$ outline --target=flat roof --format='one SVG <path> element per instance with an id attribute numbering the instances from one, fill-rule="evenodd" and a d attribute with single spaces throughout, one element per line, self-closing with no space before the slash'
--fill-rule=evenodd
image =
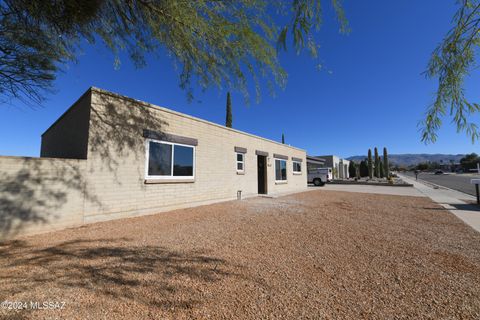
<path id="1" fill-rule="evenodd" d="M 325 159 L 313 156 L 308 156 L 307 154 L 307 162 L 314 163 L 324 164 L 326 161 Z"/>

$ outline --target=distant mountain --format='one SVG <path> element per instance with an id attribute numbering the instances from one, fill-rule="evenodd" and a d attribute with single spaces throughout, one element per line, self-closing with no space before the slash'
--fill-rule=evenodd
<path id="1" fill-rule="evenodd" d="M 448 163 L 452 160 L 457 163 L 466 155 L 462 154 L 455 154 L 457 155 L 449 154 L 388 154 L 389 162 L 393 165 L 406 166 L 410 166 L 425 162 L 429 162 Z M 368 156 L 353 156 L 346 159 L 351 160 L 358 162 L 363 160 Z"/>

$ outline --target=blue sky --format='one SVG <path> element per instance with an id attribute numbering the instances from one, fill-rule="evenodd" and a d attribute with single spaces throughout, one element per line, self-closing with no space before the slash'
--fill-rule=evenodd
<path id="1" fill-rule="evenodd" d="M 344 157 L 365 154 L 368 148 L 387 146 L 389 153 L 464 153 L 478 151 L 478 141 L 474 146 L 464 133 L 457 134 L 454 127 L 447 118 L 435 144 L 426 145 L 421 142 L 417 124 L 422 118 L 426 107 L 432 102 L 436 81 L 427 79 L 422 75 L 431 53 L 451 26 L 451 19 L 456 8 L 454 0 L 390 1 L 345 1 L 345 7 L 351 28 L 350 35 L 341 35 L 330 8 L 325 8 L 325 22 L 317 36 L 321 45 L 319 53 L 323 69 L 319 71 L 316 66 L 320 61 L 313 60 L 306 54 L 297 55 L 291 50 L 280 55 L 281 62 L 289 75 L 285 90 L 278 89 L 274 98 L 264 89 L 260 103 L 247 105 L 240 93 L 232 92 L 234 128 L 279 141 L 284 131 L 287 143 L 307 150 L 309 154 L 337 154 Z M 0 106 L 0 155 L 39 156 L 40 136 L 89 86 L 95 86 L 222 124 L 225 118 L 225 90 L 212 88 L 203 93 L 197 90 L 194 102 L 188 102 L 184 91 L 179 88 L 177 74 L 169 58 L 150 59 L 146 68 L 136 70 L 126 57 L 117 71 L 113 66 L 113 55 L 101 46 L 85 46 L 77 64 L 72 64 L 55 80 L 55 93 L 48 95 L 44 107 L 33 110 L 13 101 L 13 106 Z M 478 102 L 478 83 L 480 77 L 474 75 L 466 84 L 468 97 Z"/>

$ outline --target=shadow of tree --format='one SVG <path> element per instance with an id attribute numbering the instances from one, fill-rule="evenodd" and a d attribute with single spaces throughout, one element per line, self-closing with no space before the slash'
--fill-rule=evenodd
<path id="1" fill-rule="evenodd" d="M 76 201 L 80 207 L 84 197 L 93 202 L 97 202 L 95 195 L 85 192 L 84 165 L 84 160 L 54 159 L 28 158 L 14 158 L 15 166 L 18 170 L 14 172 L 5 174 L 1 177 L 0 190 L 0 238 L 13 237 L 22 231 L 24 227 L 51 223 L 55 224 L 56 219 L 59 219 L 61 214 L 60 209 L 69 209 L 63 206 L 69 201 Z M 65 214 L 72 214 L 71 211 Z"/>
<path id="2" fill-rule="evenodd" d="M 200 295 L 194 289 L 235 275 L 226 261 L 197 252 L 178 252 L 162 247 L 148 245 L 144 246 L 131 246 L 126 238 L 114 239 L 99 239 L 93 240 L 81 239 L 63 242 L 56 245 L 44 248 L 30 247 L 23 241 L 8 242 L 0 245 L 0 285 L 3 289 L 0 293 L 0 301 L 13 299 L 12 297 L 19 294 L 26 295 L 34 288 L 40 288 L 52 297 L 56 295 L 65 295 L 69 288 L 74 290 L 77 296 L 68 298 L 81 300 L 85 292 L 93 293 L 98 301 L 104 298 L 112 303 L 119 302 L 133 303 L 162 310 L 168 310 L 172 308 L 189 308 L 202 303 Z M 31 299 L 38 300 L 38 296 Z"/>
<path id="3" fill-rule="evenodd" d="M 464 204 L 450 204 L 451 206 L 455 208 L 455 210 L 473 211 L 475 211 L 480 212 L 480 206 L 475 204 L 472 204 L 466 203 Z"/>
<path id="4" fill-rule="evenodd" d="M 447 203 L 443 203 L 446 205 L 453 207 L 453 209 L 449 209 L 442 207 L 424 207 L 421 209 L 432 210 L 437 210 L 441 211 L 448 210 L 452 210 L 471 211 L 475 211 L 480 212 L 480 207 L 479 205 L 466 203 L 460 204 L 459 203 L 455 204 Z"/>
<path id="5" fill-rule="evenodd" d="M 111 172 L 116 174 L 123 163 L 122 158 L 132 157 L 137 161 L 142 161 L 144 156 L 144 143 L 143 130 L 147 129 L 159 132 L 163 132 L 168 127 L 168 123 L 156 115 L 150 107 L 139 101 L 125 97 L 120 97 L 114 94 L 108 92 L 100 91 L 96 96 L 92 103 L 89 145 L 89 155 L 93 156 L 101 159 L 101 164 Z"/>
<path id="6" fill-rule="evenodd" d="M 101 211 L 106 200 L 98 197 L 97 191 L 103 187 L 95 185 L 98 180 L 90 176 L 100 173 L 113 179 L 108 187 L 113 192 L 122 186 L 122 181 L 118 177 L 123 169 L 124 159 L 134 159 L 140 163 L 137 169 L 138 181 L 143 177 L 144 140 L 142 133 L 144 129 L 160 132 L 169 125 L 153 113 L 152 109 L 132 99 L 124 98 L 92 88 L 92 101 L 91 105 L 87 160 L 74 159 L 28 158 L 0 159 L 6 166 L 15 167 L 15 170 L 8 169 L 4 172 L 0 166 L 0 239 L 11 238 L 22 233 L 25 228 L 38 229 L 55 225 L 81 224 L 84 204 L 79 202 L 87 201 L 90 207 Z M 79 215 L 75 218 L 71 215 Z"/>

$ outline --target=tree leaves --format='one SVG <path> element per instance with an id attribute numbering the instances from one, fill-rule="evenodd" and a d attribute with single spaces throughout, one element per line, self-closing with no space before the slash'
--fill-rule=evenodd
<path id="1" fill-rule="evenodd" d="M 464 92 L 464 81 L 471 71 L 477 67 L 476 60 L 476 53 L 480 40 L 480 0 L 461 0 L 460 8 L 455 15 L 453 21 L 455 25 L 447 34 L 440 45 L 436 48 L 431 57 L 426 73 L 427 78 L 438 78 L 438 86 L 434 102 L 428 107 L 424 118 L 419 124 L 422 140 L 426 143 L 437 141 L 437 133 L 442 124 L 442 118 L 447 115 L 451 117 L 457 128 L 457 132 L 464 132 L 471 138 L 472 143 L 479 139 L 480 135 L 477 124 L 470 122 L 472 115 L 480 111 L 479 104 L 467 101 Z"/>
<path id="2" fill-rule="evenodd" d="M 278 60 L 278 50 L 288 50 L 287 41 L 291 36 L 293 46 L 298 53 L 305 48 L 315 57 L 317 53 L 313 33 L 321 25 L 321 11 L 320 0 L 304 0 L 278 1 L 254 0 L 219 1 L 215 0 L 171 0 L 167 1 L 151 0 L 31 0 L 8 0 L 0 3 L 0 27 L 4 32 L 0 33 L 0 50 L 8 52 L 6 60 L 0 57 L 0 95 L 5 99 L 22 96 L 24 100 L 39 103 L 43 96 L 41 91 L 49 89 L 58 71 L 69 61 L 74 61 L 79 49 L 81 40 L 85 39 L 92 43 L 100 39 L 115 55 L 115 67 L 120 67 L 119 53 L 125 50 L 138 68 L 146 65 L 145 54 L 158 54 L 161 48 L 165 49 L 175 65 L 179 66 L 179 86 L 187 92 L 187 97 L 193 99 L 193 89 L 197 84 L 202 90 L 213 86 L 239 90 L 248 100 L 249 94 L 249 80 L 253 81 L 258 100 L 262 83 L 269 88 L 285 87 L 286 75 Z M 339 0 L 331 0 L 343 27 L 346 20 Z M 286 16 L 290 21 L 279 27 L 282 16 Z M 14 56 L 18 64 L 12 67 L 9 63 Z M 14 37 L 12 33 L 23 34 L 20 38 Z"/>

